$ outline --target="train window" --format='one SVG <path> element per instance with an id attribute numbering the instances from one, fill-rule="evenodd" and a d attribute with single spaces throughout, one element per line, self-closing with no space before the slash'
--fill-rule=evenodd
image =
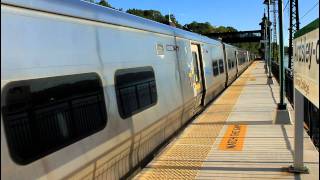
<path id="1" fill-rule="evenodd" d="M 196 52 L 192 52 L 193 59 L 193 63 L 195 76 L 195 81 L 198 82 L 200 81 L 199 70 L 198 69 L 199 65 L 198 67 L 198 62 L 197 53 Z"/>
<path id="2" fill-rule="evenodd" d="M 124 69 L 116 71 L 115 76 L 115 87 L 117 98 L 117 102 L 120 116 L 124 119 L 129 117 L 146 109 L 156 104 L 157 100 L 157 94 L 155 78 L 154 72 L 152 67 L 143 67 L 137 68 Z"/>
<path id="3" fill-rule="evenodd" d="M 245 63 L 245 55 L 242 53 L 240 53 L 239 56 L 239 62 L 240 60 L 239 65 L 241 65 Z"/>
<path id="4" fill-rule="evenodd" d="M 224 66 L 223 61 L 221 58 L 219 61 L 219 69 L 220 73 L 224 73 Z"/>
<path id="5" fill-rule="evenodd" d="M 231 59 L 228 59 L 228 69 L 231 69 L 232 68 L 231 64 L 232 65 Z"/>
<path id="6" fill-rule="evenodd" d="M 219 75 L 219 72 L 218 61 L 214 61 L 212 62 L 213 70 L 213 75 L 215 76 Z"/>
<path id="7" fill-rule="evenodd" d="M 4 88 L 3 95 L 4 103 L 2 107 L 4 127 L 11 157 L 17 163 L 23 165 L 30 163 L 73 143 L 91 135 L 103 129 L 106 125 L 107 121 L 106 108 L 103 91 L 103 87 L 99 77 L 96 73 L 86 73 L 84 74 L 70 75 L 19 81 L 10 83 Z"/>

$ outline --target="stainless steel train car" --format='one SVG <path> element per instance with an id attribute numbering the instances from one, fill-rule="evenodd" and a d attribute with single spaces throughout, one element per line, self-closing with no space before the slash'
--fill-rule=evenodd
<path id="1" fill-rule="evenodd" d="M 126 178 L 137 168 L 158 148 L 229 85 L 246 69 L 252 60 L 247 60 L 243 65 L 239 65 L 241 50 L 213 39 L 111 9 L 76 0 L 55 0 L 1 0 L 1 79 L 1 179 L 115 179 Z"/>
<path id="2" fill-rule="evenodd" d="M 237 61 L 238 75 L 239 73 L 241 74 L 247 67 L 249 63 L 249 55 L 248 51 L 244 50 L 238 49 L 237 54 L 237 59 L 238 63 Z"/>

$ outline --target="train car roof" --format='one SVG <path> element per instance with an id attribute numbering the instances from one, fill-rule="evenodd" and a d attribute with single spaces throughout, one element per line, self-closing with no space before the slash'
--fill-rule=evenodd
<path id="1" fill-rule="evenodd" d="M 224 44 L 225 46 L 229 48 L 233 48 L 238 49 L 238 47 L 225 43 Z"/>
<path id="2" fill-rule="evenodd" d="M 4 4 L 31 9 L 67 16 L 79 18 L 99 22 L 117 25 L 127 27 L 148 31 L 167 35 L 176 36 L 192 40 L 213 44 L 221 44 L 220 40 L 216 40 L 194 33 L 190 32 L 160 23 L 123 12 L 110 8 L 105 7 L 92 3 L 84 1 L 76 0 L 12 0 L 1 0 L 1 3 Z"/>

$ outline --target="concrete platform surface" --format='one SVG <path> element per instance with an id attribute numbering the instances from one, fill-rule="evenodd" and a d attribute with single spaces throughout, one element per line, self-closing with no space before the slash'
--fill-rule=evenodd
<path id="1" fill-rule="evenodd" d="M 229 87 L 197 117 L 166 147 L 139 173 L 135 177 L 135 179 L 292 179 L 319 180 L 319 153 L 314 146 L 306 133 L 304 136 L 304 159 L 305 165 L 310 169 L 310 174 L 294 174 L 287 171 L 288 167 L 293 164 L 294 142 L 294 125 L 279 125 L 273 124 L 272 120 L 279 98 L 279 86 L 274 78 L 272 84 L 268 84 L 263 61 L 256 61 Z M 294 114 L 292 107 L 288 104 L 292 119 Z"/>

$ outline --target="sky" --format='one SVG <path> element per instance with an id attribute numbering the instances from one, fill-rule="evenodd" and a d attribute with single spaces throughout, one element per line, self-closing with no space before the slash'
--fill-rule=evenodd
<path id="1" fill-rule="evenodd" d="M 263 4 L 263 0 L 107 0 L 114 8 L 122 8 L 126 10 L 130 8 L 145 9 L 143 10 L 151 9 L 158 10 L 163 14 L 174 14 L 179 23 L 183 25 L 193 21 L 202 22 L 209 22 L 215 26 L 231 26 L 241 31 L 250 30 L 255 30 L 260 29 L 259 23 L 267 6 Z M 302 27 L 319 17 L 319 0 L 299 0 L 300 26 Z M 289 6 L 288 4 L 283 14 L 284 22 L 284 32 L 285 44 L 288 44 L 289 10 Z M 288 0 L 283 0 L 283 8 L 287 4 Z M 307 13 L 313 6 L 314 8 L 308 13 Z"/>

